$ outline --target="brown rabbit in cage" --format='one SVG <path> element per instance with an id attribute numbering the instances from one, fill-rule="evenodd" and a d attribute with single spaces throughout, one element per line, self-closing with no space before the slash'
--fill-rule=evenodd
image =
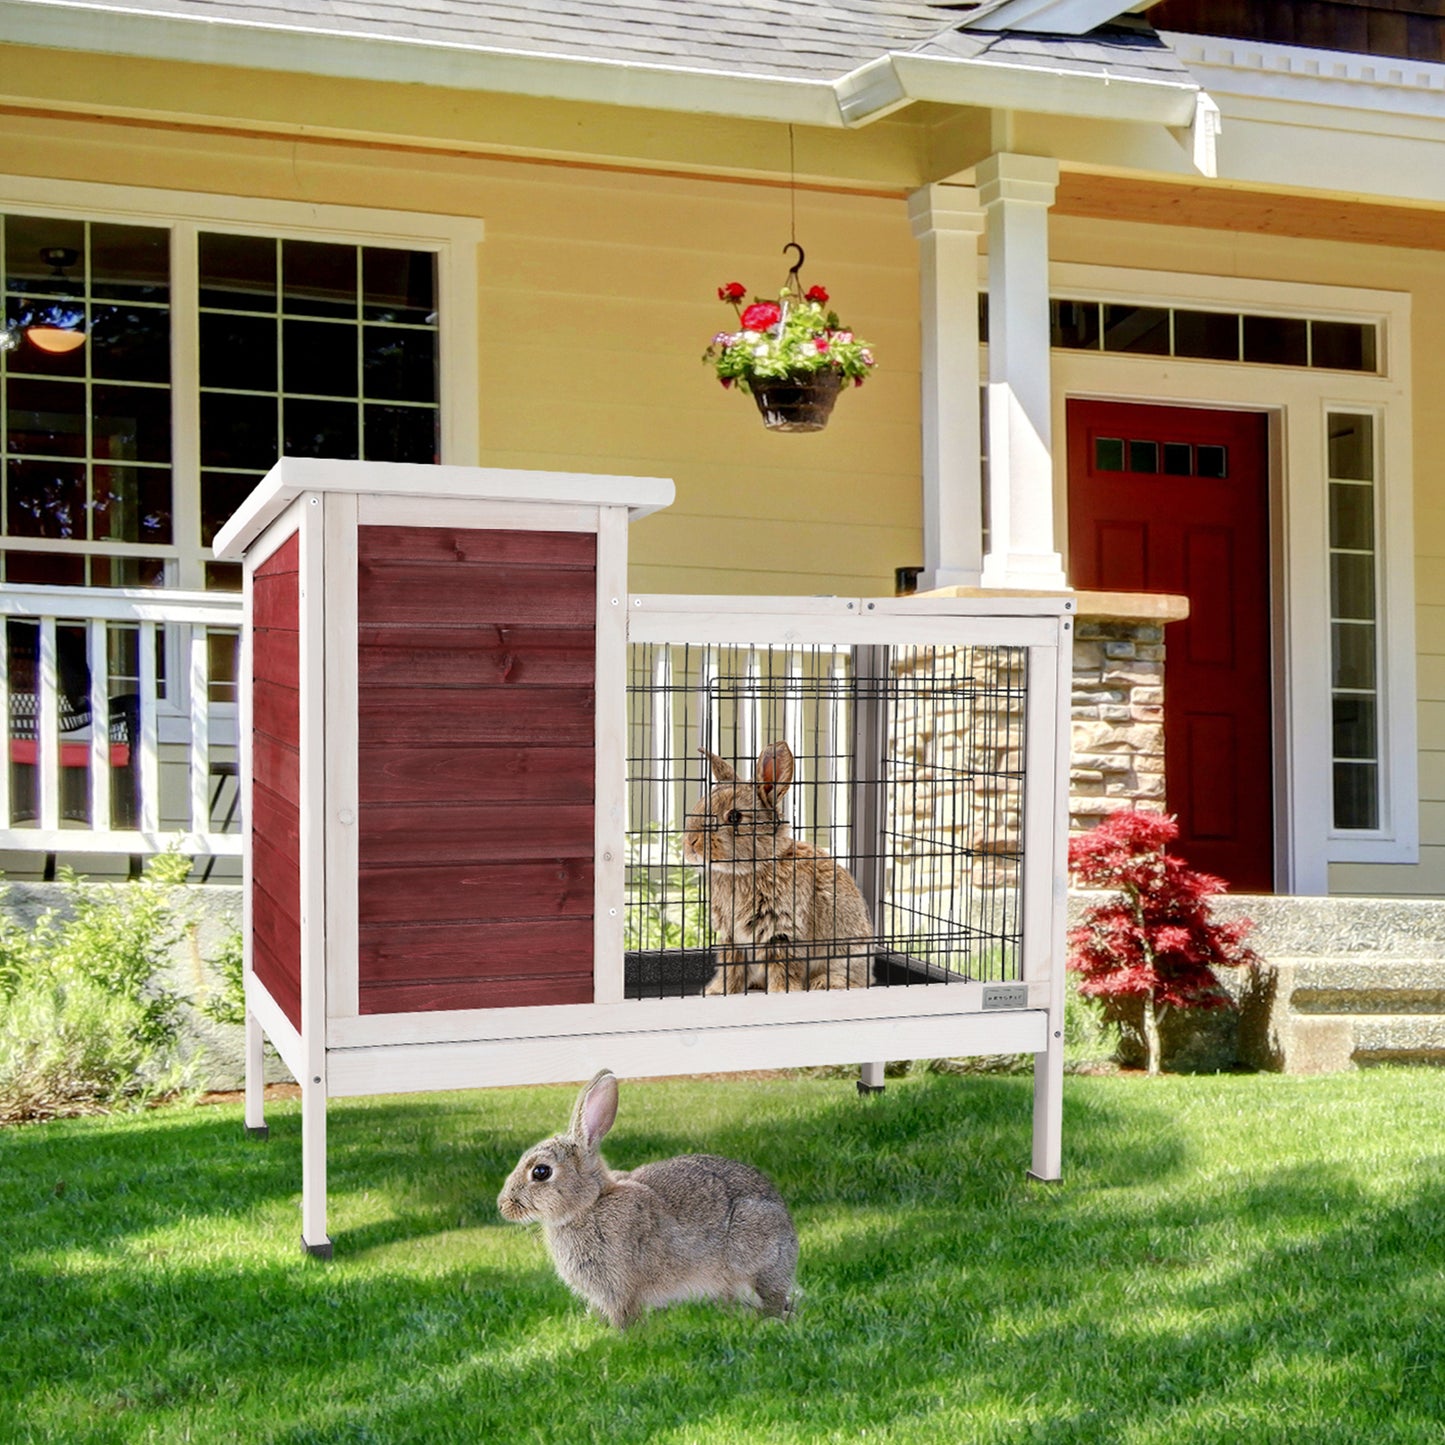
<path id="1" fill-rule="evenodd" d="M 795 761 L 787 742 L 775 742 L 761 751 L 752 782 L 741 780 L 729 762 L 705 749 L 699 750 L 709 759 L 716 786 L 691 808 L 684 830 L 683 859 L 708 871 L 711 922 L 716 936 L 719 967 L 704 991 L 709 994 L 736 993 L 757 987 L 772 992 L 865 987 L 869 980 L 873 950 L 868 909 L 852 876 L 824 850 L 792 837 L 778 806 L 794 780 Z"/>

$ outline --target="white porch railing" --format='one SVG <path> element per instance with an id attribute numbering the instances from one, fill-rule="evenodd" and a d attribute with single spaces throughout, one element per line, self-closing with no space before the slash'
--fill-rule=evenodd
<path id="1" fill-rule="evenodd" d="M 243 616 L 240 596 L 155 590 L 10 586 L 0 590 L 0 613 L 5 619 L 5 645 L 0 648 L 0 717 L 4 720 L 6 757 L 0 769 L 0 851 L 137 855 L 159 852 L 173 846 L 192 855 L 238 855 L 242 849 L 235 792 L 222 799 L 227 780 L 237 781 L 234 676 L 219 668 L 213 687 L 212 648 L 223 654 L 237 645 Z"/>

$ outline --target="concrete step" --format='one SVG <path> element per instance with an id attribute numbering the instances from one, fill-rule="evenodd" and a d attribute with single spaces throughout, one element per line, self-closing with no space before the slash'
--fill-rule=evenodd
<path id="1" fill-rule="evenodd" d="M 1445 959 L 1404 958 L 1362 954 L 1352 956 L 1276 957 L 1268 961 L 1278 980 L 1277 988 L 1296 1013 L 1309 1015 L 1342 1014 L 1422 1015 L 1445 1014 Z"/>
<path id="2" fill-rule="evenodd" d="M 1251 1063 L 1289 1073 L 1319 1073 L 1383 1063 L 1427 1063 L 1445 1065 L 1445 959 L 1349 955 L 1268 958 L 1242 998 L 1241 1045 Z"/>

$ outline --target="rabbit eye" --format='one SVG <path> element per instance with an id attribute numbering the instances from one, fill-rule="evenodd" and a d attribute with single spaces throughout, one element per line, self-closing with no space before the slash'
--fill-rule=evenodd
<path id="1" fill-rule="evenodd" d="M 545 1164 L 536 1164 L 530 1172 L 531 1177 L 534 1181 L 543 1182 L 549 1179 L 552 1175 L 553 1171 L 551 1167 Z"/>
<path id="2" fill-rule="evenodd" d="M 742 820 L 742 812 L 735 808 L 728 811 L 725 818 L 726 823 L 734 827 L 738 826 Z"/>

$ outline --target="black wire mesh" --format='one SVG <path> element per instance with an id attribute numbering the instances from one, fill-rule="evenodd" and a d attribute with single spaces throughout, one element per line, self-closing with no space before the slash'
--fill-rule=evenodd
<path id="1" fill-rule="evenodd" d="M 637 999 L 761 989 L 786 991 L 1021 979 L 1022 836 L 1027 668 L 1026 649 L 1006 647 L 780 647 L 635 643 L 630 646 L 626 922 L 626 994 Z"/>

